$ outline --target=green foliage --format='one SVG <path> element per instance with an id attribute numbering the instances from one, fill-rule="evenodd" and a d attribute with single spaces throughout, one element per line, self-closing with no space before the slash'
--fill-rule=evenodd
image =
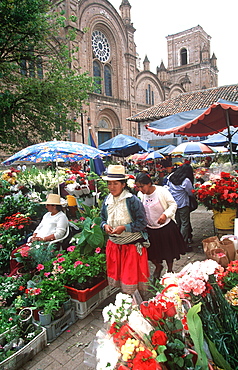
<path id="1" fill-rule="evenodd" d="M 206 370 L 208 367 L 208 362 L 207 357 L 203 349 L 204 338 L 203 331 L 202 322 L 198 314 L 201 310 L 201 302 L 197 304 L 190 308 L 187 314 L 187 320 L 189 331 L 189 333 L 193 341 L 195 350 L 196 351 L 198 355 L 198 359 L 197 360 L 196 365 L 201 366 L 201 370 Z"/>
<path id="2" fill-rule="evenodd" d="M 82 230 L 81 232 L 77 234 L 73 237 L 71 242 L 75 244 L 80 249 L 80 253 L 83 254 L 90 254 L 97 248 L 101 248 L 105 246 L 105 234 L 100 227 L 101 219 L 100 217 L 96 217 L 92 219 L 88 216 L 81 224 Z"/>
<path id="3" fill-rule="evenodd" d="M 36 288 L 40 289 L 40 293 L 39 294 L 35 296 L 35 303 L 36 307 L 42 309 L 45 314 L 50 313 L 52 313 L 52 310 L 58 310 L 62 305 L 68 298 L 68 294 L 66 289 L 63 285 L 59 279 L 54 279 L 44 277 L 37 285 L 36 283 Z"/>
<path id="4" fill-rule="evenodd" d="M 9 194 L 11 185 L 8 181 L 0 179 L 0 196 L 6 196 L 4 195 Z"/>
<path id="5" fill-rule="evenodd" d="M 0 75 L 1 83 L 0 106 L 0 140 L 2 147 L 13 148 L 25 147 L 36 142 L 65 137 L 68 131 L 80 131 L 80 126 L 71 117 L 73 111 L 76 118 L 81 112 L 82 103 L 88 99 L 88 93 L 93 91 L 93 79 L 86 73 L 81 73 L 77 70 L 70 68 L 77 48 L 70 52 L 68 48 L 69 40 L 74 40 L 76 33 L 72 27 L 62 28 L 68 26 L 68 21 L 63 14 L 58 14 L 51 9 L 51 3 L 47 0 L 2 0 L 0 4 L 0 19 L 1 25 L 0 48 Z"/>
<path id="6" fill-rule="evenodd" d="M 40 216 L 39 212 L 41 208 L 41 215 L 42 213 L 42 209 L 43 208 L 39 203 L 31 202 L 27 196 L 25 196 L 19 192 L 18 194 L 13 195 L 5 196 L 1 204 L 0 211 L 0 223 L 4 222 L 5 217 L 7 217 L 19 212 L 28 216 L 35 220 L 36 217 L 40 217 Z"/>
<path id="7" fill-rule="evenodd" d="M 16 253 L 15 254 L 16 261 L 23 264 L 25 271 L 31 271 L 35 269 L 39 264 L 43 264 L 46 262 L 51 260 L 55 253 L 54 252 L 55 246 L 51 244 L 43 242 L 37 241 L 33 241 L 35 242 L 32 242 L 30 247 L 28 246 L 24 246 L 25 253 L 22 255 L 20 251 Z M 21 247 L 18 248 L 21 249 Z"/>

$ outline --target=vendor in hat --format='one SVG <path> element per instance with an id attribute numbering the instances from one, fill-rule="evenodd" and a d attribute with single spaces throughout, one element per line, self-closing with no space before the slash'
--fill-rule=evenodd
<path id="1" fill-rule="evenodd" d="M 66 233 L 69 222 L 65 214 L 62 210 L 62 205 L 60 195 L 56 194 L 50 194 L 45 202 L 41 202 L 41 204 L 45 204 L 48 212 L 44 215 L 40 223 L 34 231 L 32 236 L 28 239 L 27 243 L 13 250 L 11 254 L 10 261 L 10 276 L 15 275 L 18 269 L 23 266 L 14 258 L 16 252 L 17 252 L 26 245 L 35 241 L 48 242 L 55 240 L 61 239 Z"/>
<path id="2" fill-rule="evenodd" d="M 122 292 L 129 294 L 133 294 L 137 288 L 142 293 L 146 291 L 149 274 L 147 251 L 148 244 L 147 237 L 145 230 L 147 223 L 144 208 L 140 200 L 127 189 L 127 180 L 129 176 L 125 174 L 125 167 L 121 165 L 109 165 L 107 175 L 101 178 L 107 182 L 110 193 L 104 201 L 101 211 L 102 222 L 101 226 L 108 235 L 108 239 L 106 247 L 107 271 L 109 285 L 121 288 Z"/>

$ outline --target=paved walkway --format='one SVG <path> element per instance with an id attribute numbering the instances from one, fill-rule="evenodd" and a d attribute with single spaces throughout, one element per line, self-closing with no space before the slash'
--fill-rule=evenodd
<path id="1" fill-rule="evenodd" d="M 22 367 L 21 370 L 76 370 L 90 370 L 94 367 L 88 367 L 84 362 L 84 348 L 88 346 L 93 340 L 97 331 L 103 327 L 102 308 L 112 302 L 114 302 L 115 294 L 108 298 L 90 314 L 85 319 L 79 320 L 63 333 L 43 350 L 37 354 L 34 358 Z M 202 247 L 202 240 L 207 237 L 215 235 L 212 218 L 212 212 L 207 210 L 203 207 L 199 205 L 198 209 L 191 214 L 191 220 L 193 231 L 193 238 L 192 251 L 183 256 L 180 260 L 174 263 L 174 268 L 175 272 L 180 271 L 187 263 L 205 259 Z"/>

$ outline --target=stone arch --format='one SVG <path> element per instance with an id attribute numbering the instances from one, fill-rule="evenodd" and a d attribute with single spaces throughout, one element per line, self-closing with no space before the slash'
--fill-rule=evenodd
<path id="1" fill-rule="evenodd" d="M 138 104 L 148 106 L 148 104 L 146 101 L 146 90 L 148 87 L 150 84 L 152 89 L 153 87 L 154 95 L 154 101 L 153 105 L 157 104 L 165 100 L 165 93 L 162 85 L 160 81 L 156 75 L 151 72 L 147 71 L 143 71 L 138 74 L 136 78 L 136 100 Z"/>
<path id="2" fill-rule="evenodd" d="M 180 94 L 185 92 L 185 91 L 182 87 L 182 86 L 178 84 L 174 84 L 176 85 L 173 85 L 169 93 L 168 99 L 174 98 L 180 95 Z"/>
<path id="3" fill-rule="evenodd" d="M 109 139 L 121 133 L 122 133 L 122 131 L 119 118 L 116 112 L 109 108 L 105 108 L 105 109 L 100 110 L 96 116 L 95 128 L 98 144 L 99 145 L 106 140 L 101 141 L 103 137 Z"/>

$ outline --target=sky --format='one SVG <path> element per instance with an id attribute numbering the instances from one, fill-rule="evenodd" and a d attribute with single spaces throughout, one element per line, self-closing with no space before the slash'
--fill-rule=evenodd
<path id="1" fill-rule="evenodd" d="M 157 0 L 129 0 L 131 7 L 131 20 L 136 30 L 134 38 L 141 61 L 141 67 L 143 67 L 142 63 L 146 54 L 150 62 L 150 68 L 151 72 L 156 73 L 156 67 L 163 61 L 166 68 L 167 66 L 167 43 L 166 36 L 174 34 L 200 25 L 209 36 L 211 36 L 210 49 L 211 57 L 214 52 L 217 58 L 218 76 L 218 86 L 230 85 L 238 83 L 238 49 L 237 45 L 238 27 L 237 15 L 238 11 L 238 0 L 227 0 L 223 3 L 215 0 L 199 0 L 198 2 L 189 0 L 169 0 L 165 1 Z M 109 0 L 111 3 L 120 14 L 119 7 L 122 0 Z"/>

